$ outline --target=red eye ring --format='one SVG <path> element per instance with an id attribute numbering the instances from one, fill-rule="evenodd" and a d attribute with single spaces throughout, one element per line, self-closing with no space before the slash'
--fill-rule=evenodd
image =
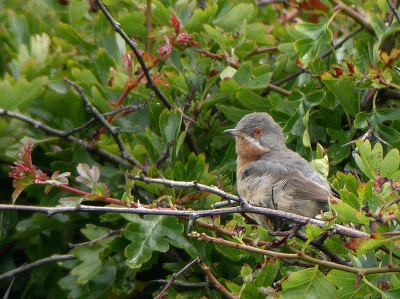
<path id="1" fill-rule="evenodd" d="M 253 135 L 257 137 L 261 137 L 263 134 L 263 128 L 259 127 L 255 128 L 253 131 Z"/>

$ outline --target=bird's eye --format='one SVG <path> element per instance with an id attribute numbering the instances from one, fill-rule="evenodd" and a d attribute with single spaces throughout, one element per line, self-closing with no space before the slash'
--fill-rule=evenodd
<path id="1" fill-rule="evenodd" d="M 254 129 L 253 134 L 254 136 L 259 137 L 263 135 L 263 129 L 260 127 L 258 127 Z"/>

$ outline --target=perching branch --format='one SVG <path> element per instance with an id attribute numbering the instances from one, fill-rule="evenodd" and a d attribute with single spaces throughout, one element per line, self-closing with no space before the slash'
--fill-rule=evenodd
<path id="1" fill-rule="evenodd" d="M 310 218 L 277 210 L 261 207 L 257 207 L 243 201 L 240 207 L 235 207 L 220 209 L 215 209 L 191 211 L 187 210 L 174 210 L 166 208 L 157 208 L 151 209 L 142 207 L 134 208 L 123 207 L 103 206 L 95 206 L 81 205 L 69 207 L 65 207 L 61 206 L 53 207 L 29 206 L 25 205 L 14 205 L 0 204 L 0 210 L 15 210 L 37 212 L 44 213 L 50 216 L 60 213 L 93 212 L 91 213 L 122 213 L 144 215 L 159 215 L 198 219 L 202 217 L 211 217 L 236 213 L 250 213 L 263 215 L 287 220 L 300 225 L 304 225 L 308 224 L 315 225 L 321 228 L 326 226 L 326 222 L 314 218 Z M 355 229 L 336 224 L 335 224 L 329 229 L 334 233 L 354 238 L 369 238 L 372 237 L 368 234 Z M 233 197 L 235 195 L 229 195 Z"/>

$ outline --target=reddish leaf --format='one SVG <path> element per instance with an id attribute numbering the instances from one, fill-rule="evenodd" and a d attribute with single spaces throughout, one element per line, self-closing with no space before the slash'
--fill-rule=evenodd
<path id="1" fill-rule="evenodd" d="M 172 52 L 172 46 L 171 46 L 168 41 L 166 44 L 162 44 L 158 46 L 157 51 L 158 55 L 160 60 L 164 61 L 168 59 L 169 56 Z"/>
<path id="2" fill-rule="evenodd" d="M 22 153 L 20 155 L 20 162 L 13 163 L 16 166 L 12 166 L 9 175 L 13 180 L 13 186 L 15 189 L 12 196 L 12 203 L 14 204 L 21 191 L 30 185 L 35 184 L 39 184 L 44 182 L 48 180 L 49 178 L 43 171 L 35 169 L 35 167 L 32 163 L 31 153 L 32 151 L 32 144 L 28 144 L 22 149 Z"/>
<path id="3" fill-rule="evenodd" d="M 180 31 L 180 23 L 175 14 L 173 13 L 172 13 L 170 18 L 170 22 L 171 24 L 175 29 L 175 33 L 178 35 Z"/>

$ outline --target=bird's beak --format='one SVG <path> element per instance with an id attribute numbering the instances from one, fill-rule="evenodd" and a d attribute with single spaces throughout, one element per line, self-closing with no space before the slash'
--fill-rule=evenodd
<path id="1" fill-rule="evenodd" d="M 222 132 L 228 134 L 232 135 L 236 135 L 238 132 L 238 130 L 236 129 L 228 129 Z"/>
<path id="2" fill-rule="evenodd" d="M 246 134 L 237 129 L 227 129 L 229 130 L 225 130 L 224 133 L 229 134 L 235 136 L 244 138 L 246 135 Z"/>

